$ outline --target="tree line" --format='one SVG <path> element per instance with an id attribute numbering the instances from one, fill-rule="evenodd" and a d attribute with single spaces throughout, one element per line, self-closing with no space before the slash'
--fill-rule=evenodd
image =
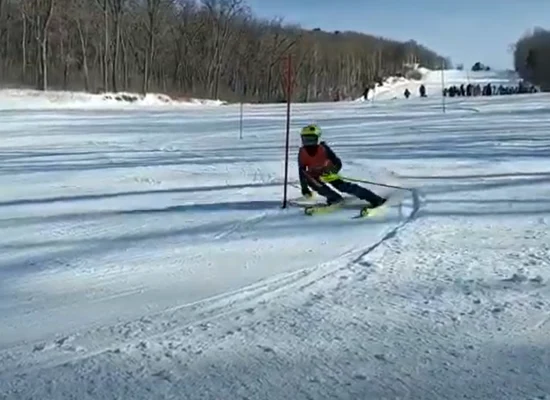
<path id="1" fill-rule="evenodd" d="M 447 67 L 450 61 L 414 41 L 404 42 L 353 32 L 326 32 L 319 29 L 307 30 L 295 25 L 289 25 L 278 19 L 268 20 L 257 18 L 243 0 L 83 0 L 0 0 L 0 82 L 4 85 L 22 86 L 40 89 L 84 90 L 91 92 L 162 92 L 175 97 L 197 97 L 265 102 L 280 101 L 286 98 L 286 60 L 290 54 L 294 101 L 333 100 L 361 95 L 367 87 L 383 77 L 401 73 L 405 64 L 418 63 L 429 68 Z"/>
<path id="2" fill-rule="evenodd" d="M 514 60 L 515 68 L 521 78 L 540 87 L 544 91 L 550 91 L 550 31 L 541 28 L 537 28 L 531 33 L 523 36 L 516 42 L 514 52 Z"/>

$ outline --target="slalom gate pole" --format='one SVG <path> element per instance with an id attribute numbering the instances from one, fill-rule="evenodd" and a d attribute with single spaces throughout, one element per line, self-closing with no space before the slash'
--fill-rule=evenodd
<path id="1" fill-rule="evenodd" d="M 241 100 L 240 105 L 240 114 L 239 135 L 239 139 L 243 139 L 243 100 Z"/>
<path id="2" fill-rule="evenodd" d="M 371 181 L 358 179 L 347 177 L 341 176 L 341 179 L 351 182 L 363 183 L 383 187 L 398 189 L 400 190 L 413 191 L 413 190 L 414 189 L 405 187 L 392 185 L 384 184 Z"/>
<path id="3" fill-rule="evenodd" d="M 287 57 L 287 68 L 286 72 L 287 86 L 286 90 L 287 94 L 286 124 L 285 152 L 284 182 L 284 186 L 283 201 L 282 207 L 283 209 L 287 207 L 287 195 L 289 159 L 289 148 L 290 126 L 290 115 L 291 93 L 291 73 L 291 58 L 290 53 Z"/>
<path id="4" fill-rule="evenodd" d="M 444 64 L 442 60 L 441 71 L 441 81 L 442 89 L 441 87 L 442 103 L 442 109 L 443 113 L 446 113 L 446 104 L 444 92 L 445 88 L 444 66 Z"/>

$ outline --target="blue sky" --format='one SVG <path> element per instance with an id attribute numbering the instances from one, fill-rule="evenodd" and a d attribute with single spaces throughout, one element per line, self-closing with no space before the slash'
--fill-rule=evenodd
<path id="1" fill-rule="evenodd" d="M 496 68 L 513 68 L 513 56 L 508 48 L 523 34 L 537 26 L 550 29 L 550 0 L 353 0 L 245 0 L 256 15 L 264 18 L 281 17 L 288 23 L 298 23 L 305 28 L 320 28 L 327 31 L 340 30 L 353 30 L 404 41 L 413 39 L 445 56 L 451 57 L 454 64 L 462 63 L 468 68 L 478 61 Z"/>

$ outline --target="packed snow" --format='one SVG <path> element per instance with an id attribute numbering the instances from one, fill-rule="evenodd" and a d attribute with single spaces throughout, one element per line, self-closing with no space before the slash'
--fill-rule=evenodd
<path id="1" fill-rule="evenodd" d="M 241 137 L 240 106 L 97 110 L 64 106 L 0 111 L 0 389 L 1 399 L 282 399 L 544 399 L 550 397 L 550 288 L 550 163 L 550 97 L 545 94 L 450 99 L 444 114 L 437 98 L 371 103 L 352 102 L 292 105 L 289 197 L 299 198 L 295 161 L 301 125 L 319 122 L 330 145 L 344 161 L 343 175 L 406 188 L 402 191 L 364 184 L 372 190 L 398 198 L 382 216 L 354 220 L 359 208 L 351 207 L 327 215 L 307 217 L 299 207 L 281 208 L 283 190 L 285 105 L 245 105 Z"/>

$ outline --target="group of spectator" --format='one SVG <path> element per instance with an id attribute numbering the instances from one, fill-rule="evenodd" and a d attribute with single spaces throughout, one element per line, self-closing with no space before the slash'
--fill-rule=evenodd
<path id="1" fill-rule="evenodd" d="M 493 84 L 489 83 L 485 85 L 475 84 L 461 84 L 460 86 L 454 85 L 443 89 L 443 96 L 454 97 L 468 97 L 483 96 L 506 95 L 521 94 L 536 93 L 540 90 L 533 85 L 523 81 L 521 81 L 515 86 L 507 86 L 501 85 L 497 86 Z M 418 88 L 420 97 L 427 97 L 426 87 L 423 84 Z M 408 99 L 412 94 L 408 87 L 404 91 L 404 97 Z M 373 88 L 367 87 L 364 94 L 365 98 L 368 98 L 368 92 Z"/>
<path id="2" fill-rule="evenodd" d="M 508 86 L 487 84 L 483 86 L 479 84 L 469 84 L 465 85 L 463 84 L 459 86 L 454 85 L 447 88 L 443 89 L 443 96 L 456 97 L 465 96 L 469 97 L 474 96 L 482 96 L 505 95 L 520 94 L 535 93 L 538 91 L 536 87 L 530 84 L 521 82 L 516 86 Z"/>

